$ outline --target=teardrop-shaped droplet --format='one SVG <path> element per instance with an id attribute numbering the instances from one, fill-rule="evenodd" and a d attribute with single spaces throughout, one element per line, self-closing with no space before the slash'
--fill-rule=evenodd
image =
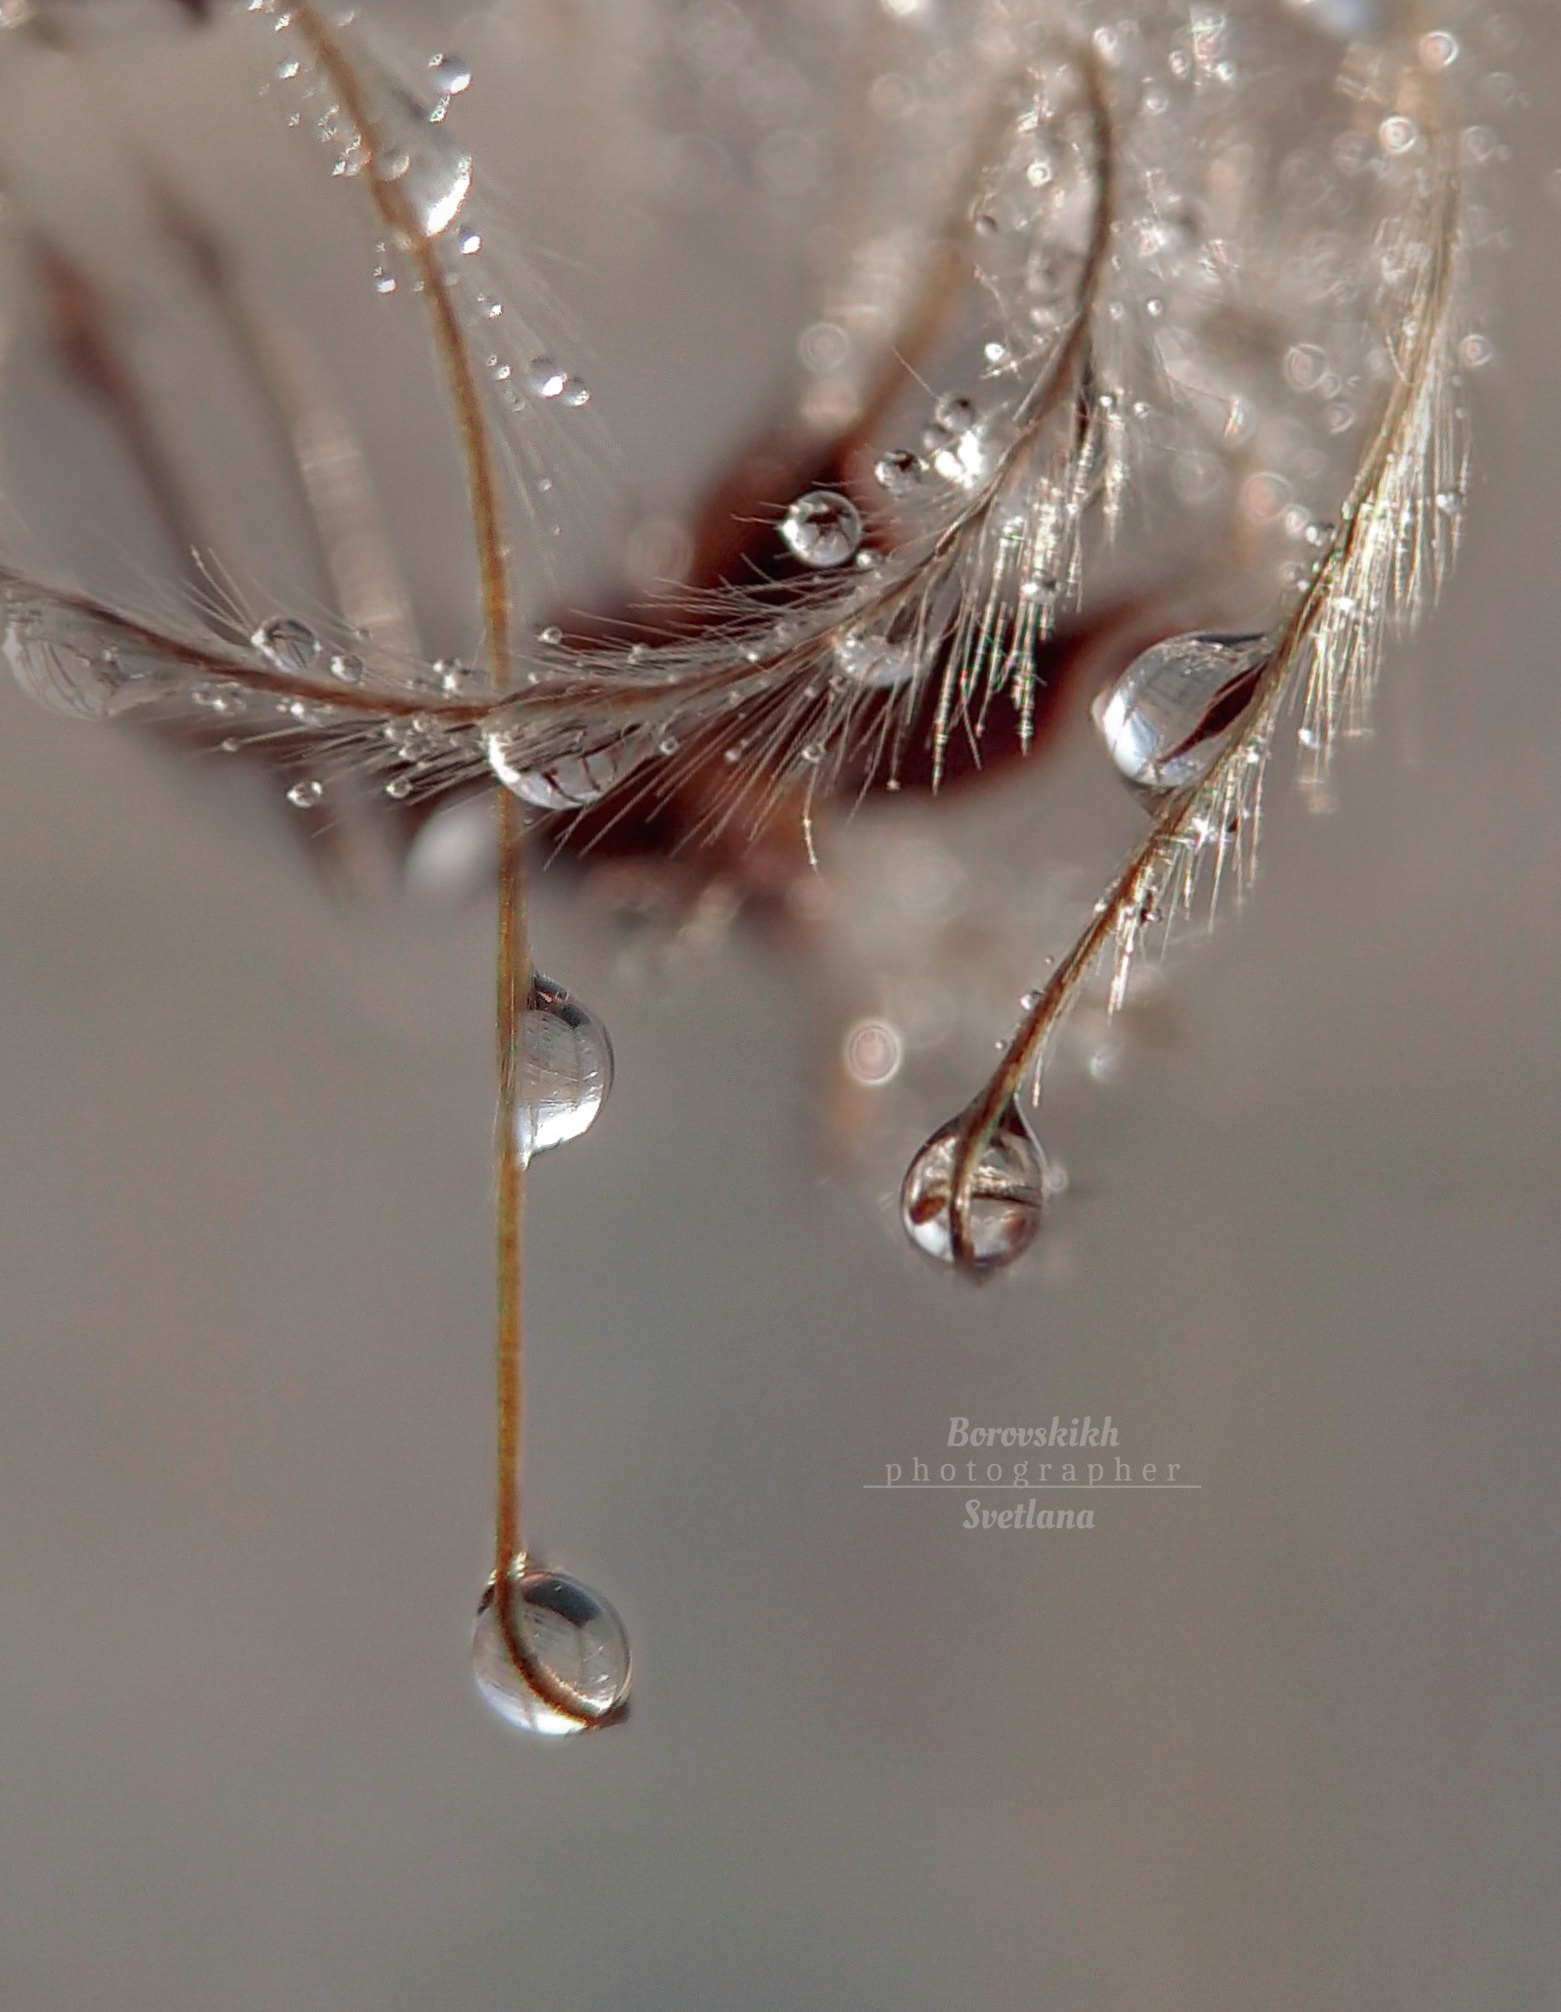
<path id="1" fill-rule="evenodd" d="M 305 623 L 292 618 L 279 618 L 267 622 L 253 632 L 250 642 L 274 668 L 289 675 L 304 675 L 313 669 L 321 648 L 319 639 Z"/>
<path id="2" fill-rule="evenodd" d="M 1257 634 L 1189 634 L 1158 643 L 1135 659 L 1094 705 L 1094 719 L 1116 766 L 1132 785 L 1151 791 L 1166 791 L 1198 783 L 1207 773 L 1248 706 L 1270 648 L 1268 637 Z"/>
<path id="3" fill-rule="evenodd" d="M 817 490 L 796 499 L 786 510 L 780 526 L 782 537 L 796 558 L 809 567 L 822 569 L 840 566 L 852 558 L 860 544 L 864 529 L 860 514 L 850 499 L 834 491 Z"/>
<path id="4" fill-rule="evenodd" d="M 594 1121 L 612 1086 L 615 1059 L 604 1023 L 565 988 L 539 973 L 533 975 L 523 1022 L 516 1123 L 518 1145 L 522 1160 L 582 1135 Z"/>
<path id="5" fill-rule="evenodd" d="M 912 1160 L 901 1188 L 902 1226 L 916 1247 L 935 1261 L 978 1276 L 1005 1267 L 1021 1256 L 1033 1241 L 1040 1224 L 1044 1193 L 1044 1164 L 1035 1140 L 1017 1106 L 1010 1102 L 977 1163 L 963 1233 L 956 1236 L 953 1215 L 953 1176 L 960 1138 L 968 1114 L 963 1114 L 933 1133 Z"/>
<path id="6" fill-rule="evenodd" d="M 490 1707 L 515 1728 L 547 1737 L 564 1737 L 610 1724 L 625 1715 L 630 1687 L 631 1657 L 627 1634 L 617 1613 L 603 1597 L 570 1576 L 537 1567 L 519 1557 L 501 1582 L 490 1582 L 479 1606 L 471 1647 L 477 1687 Z"/>

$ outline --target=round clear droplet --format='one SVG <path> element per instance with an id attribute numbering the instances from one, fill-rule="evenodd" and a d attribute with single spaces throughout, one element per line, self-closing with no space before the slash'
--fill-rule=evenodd
<path id="1" fill-rule="evenodd" d="M 805 565 L 821 569 L 839 566 L 850 560 L 859 547 L 864 530 L 860 513 L 848 498 L 834 491 L 819 490 L 806 494 L 789 505 L 780 526 L 783 539 L 794 555 Z"/>
<path id="2" fill-rule="evenodd" d="M 430 66 L 431 80 L 435 88 L 442 96 L 451 97 L 462 94 L 469 89 L 472 79 L 471 67 L 459 57 L 451 54 L 442 54 L 432 59 Z"/>
<path id="3" fill-rule="evenodd" d="M 1269 653 L 1268 637 L 1258 634 L 1189 634 L 1158 643 L 1140 655 L 1096 702 L 1093 718 L 1119 772 L 1138 788 L 1157 792 L 1185 787 L 1202 780 L 1233 733 L 1252 696 L 1256 680 Z"/>
<path id="4" fill-rule="evenodd" d="M 919 456 L 909 450 L 895 449 L 885 453 L 875 462 L 874 474 L 879 485 L 890 495 L 899 497 L 911 493 L 921 481 L 925 473 L 925 466 Z"/>
<path id="5" fill-rule="evenodd" d="M 323 785 L 316 779 L 305 779 L 294 784 L 287 791 L 288 802 L 296 808 L 303 809 L 316 807 L 322 800 L 324 794 Z"/>
<path id="6" fill-rule="evenodd" d="M 916 655 L 910 647 L 873 634 L 853 632 L 839 638 L 834 647 L 836 660 L 843 674 L 854 683 L 873 689 L 893 689 L 906 683 L 914 676 L 917 665 Z"/>
<path id="7" fill-rule="evenodd" d="M 318 638 L 306 624 L 292 618 L 279 618 L 266 622 L 251 635 L 251 643 L 276 669 L 289 675 L 304 675 L 313 669 L 321 647 Z"/>
<path id="8" fill-rule="evenodd" d="M 523 1021 L 517 1113 L 517 1143 L 523 1160 L 582 1135 L 594 1122 L 611 1088 L 614 1071 L 613 1049 L 603 1022 L 564 987 L 538 973 L 533 975 Z"/>
<path id="9" fill-rule="evenodd" d="M 563 394 L 569 382 L 569 375 L 552 357 L 540 356 L 533 359 L 522 374 L 522 383 L 529 396 L 543 400 L 555 400 Z"/>
<path id="10" fill-rule="evenodd" d="M 490 1583 L 479 1606 L 472 1645 L 475 1678 L 482 1697 L 496 1713 L 515 1728 L 546 1737 L 565 1737 L 616 1721 L 626 1710 L 631 1678 L 630 1646 L 622 1621 L 608 1602 L 578 1580 L 517 1560 L 501 1583 Z"/>
<path id="11" fill-rule="evenodd" d="M 978 1276 L 1005 1267 L 1021 1256 L 1032 1243 L 1040 1225 L 1044 1193 L 1044 1163 L 1023 1115 L 1010 1103 L 977 1163 L 963 1235 L 955 1237 L 952 1184 L 964 1113 L 935 1132 L 912 1159 L 900 1191 L 902 1223 L 914 1246 L 935 1261 Z"/>

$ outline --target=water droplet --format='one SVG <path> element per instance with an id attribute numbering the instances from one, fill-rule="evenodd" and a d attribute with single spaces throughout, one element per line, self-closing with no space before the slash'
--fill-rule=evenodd
<path id="1" fill-rule="evenodd" d="M 976 424 L 978 415 L 975 406 L 968 398 L 953 394 L 946 394 L 937 400 L 933 414 L 934 424 L 942 428 L 948 436 L 956 436 L 970 430 Z"/>
<path id="2" fill-rule="evenodd" d="M 483 240 L 479 231 L 470 229 L 462 233 L 458 241 L 458 250 L 464 256 L 473 256 L 482 249 Z"/>
<path id="3" fill-rule="evenodd" d="M 587 404 L 591 395 L 587 384 L 576 375 L 568 374 L 560 395 L 561 403 L 568 408 L 577 409 Z"/>
<path id="4" fill-rule="evenodd" d="M 397 288 L 397 281 L 394 273 L 382 266 L 377 266 L 372 275 L 372 283 L 375 291 L 382 296 L 394 293 Z"/>
<path id="5" fill-rule="evenodd" d="M 383 110 L 379 128 L 385 137 L 394 132 L 396 139 L 384 138 L 374 157 L 371 171 L 379 182 L 396 185 L 422 238 L 435 238 L 457 221 L 472 187 L 472 161 L 470 155 L 452 146 L 437 124 L 431 128 L 422 109 L 414 100 L 397 95 Z"/>
<path id="6" fill-rule="evenodd" d="M 404 774 L 390 779 L 384 786 L 386 795 L 396 801 L 403 801 L 410 797 L 413 787 L 413 780 Z"/>
<path id="7" fill-rule="evenodd" d="M 432 58 L 429 65 L 433 86 L 445 98 L 457 96 L 468 90 L 472 81 L 472 73 L 469 65 L 456 55 L 441 54 Z"/>
<path id="8" fill-rule="evenodd" d="M 1160 642 L 1139 656 L 1095 703 L 1094 719 L 1114 762 L 1130 783 L 1153 792 L 1193 785 L 1205 775 L 1251 699 L 1256 679 L 1270 651 L 1264 635 L 1191 634 Z"/>
<path id="9" fill-rule="evenodd" d="M 1033 1241 L 1041 1221 L 1044 1181 L 1043 1158 L 1017 1105 L 1010 1103 L 977 1163 L 964 1233 L 957 1250 L 953 1218 L 952 1180 L 960 1136 L 968 1113 L 959 1116 L 933 1134 L 913 1158 L 900 1191 L 903 1228 L 917 1248 L 936 1262 L 978 1275 L 1005 1267 L 1021 1256 Z"/>
<path id="10" fill-rule="evenodd" d="M 320 803 L 324 794 L 323 785 L 316 779 L 306 779 L 291 786 L 287 792 L 287 799 L 295 808 L 304 809 L 312 808 Z"/>
<path id="11" fill-rule="evenodd" d="M 279 618 L 267 622 L 252 633 L 251 643 L 276 669 L 290 675 L 305 675 L 312 669 L 320 651 L 319 639 L 306 624 L 291 618 Z"/>
<path id="12" fill-rule="evenodd" d="M 821 569 L 838 566 L 850 560 L 861 542 L 863 527 L 859 512 L 849 499 L 833 491 L 817 490 L 804 495 L 789 506 L 781 522 L 781 535 L 792 553 L 805 565 Z"/>
<path id="13" fill-rule="evenodd" d="M 920 483 L 926 469 L 919 456 L 908 450 L 890 450 L 879 458 L 874 467 L 875 479 L 889 495 L 900 496 L 908 494 Z"/>
<path id="14" fill-rule="evenodd" d="M 835 656 L 842 672 L 854 682 L 873 689 L 890 689 L 906 683 L 915 673 L 917 662 L 913 649 L 871 634 L 849 633 L 838 639 L 835 645 Z"/>
<path id="15" fill-rule="evenodd" d="M 527 392 L 533 397 L 546 400 L 560 398 L 569 382 L 568 374 L 550 357 L 540 356 L 533 359 L 522 374 L 522 382 Z"/>
<path id="16" fill-rule="evenodd" d="M 1384 119 L 1379 126 L 1379 137 L 1384 151 L 1391 155 L 1402 155 L 1413 149 L 1420 137 L 1419 126 L 1405 115 L 1395 114 Z"/>
<path id="17" fill-rule="evenodd" d="M 544 811 L 555 812 L 581 809 L 601 799 L 642 756 L 643 745 L 622 738 L 554 759 L 538 760 L 533 730 L 500 723 L 487 731 L 484 744 L 489 764 L 497 780 L 522 800 Z"/>
<path id="18" fill-rule="evenodd" d="M 631 1676 L 630 1644 L 620 1618 L 604 1598 L 571 1577 L 530 1565 L 521 1557 L 505 1575 L 502 1584 L 490 1583 L 479 1606 L 471 1649 L 478 1689 L 489 1706 L 513 1727 L 543 1736 L 562 1737 L 605 1725 L 621 1717 L 627 1705 Z"/>
<path id="19" fill-rule="evenodd" d="M 614 1070 L 613 1050 L 605 1027 L 595 1015 L 562 986 L 534 972 L 523 1021 L 520 1093 L 517 1120 L 518 1144 L 523 1160 L 581 1135 L 592 1125 L 611 1088 Z"/>

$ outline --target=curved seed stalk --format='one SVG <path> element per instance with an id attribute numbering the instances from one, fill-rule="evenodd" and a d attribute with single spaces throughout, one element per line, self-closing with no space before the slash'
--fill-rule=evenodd
<path id="1" fill-rule="evenodd" d="M 498 1428 L 495 1573 L 500 1588 L 522 1548 L 520 1488 L 523 1426 L 523 1251 L 525 1168 L 520 1148 L 521 1046 L 530 972 L 525 906 L 524 843 L 520 805 L 502 789 L 497 801 L 499 875 L 496 1028 L 498 1095 L 495 1127 L 497 1306 L 496 1360 Z M 397 182 L 375 173 L 380 137 L 353 64 L 310 0 L 302 0 L 290 18 L 334 88 L 364 150 L 368 182 L 386 228 L 407 250 L 418 270 L 463 449 L 483 600 L 485 655 L 495 695 L 501 696 L 509 674 L 512 614 L 503 522 L 494 456 L 475 371 L 438 249 Z M 498 1610 L 508 1646 L 522 1668 L 534 1674 L 501 1598 Z"/>
<path id="2" fill-rule="evenodd" d="M 1340 734 L 1361 730 L 1377 675 L 1385 629 L 1410 627 L 1437 593 L 1455 552 L 1466 456 L 1453 390 L 1453 332 L 1457 307 L 1461 196 L 1454 141 L 1437 123 L 1428 131 L 1429 185 L 1403 227 L 1402 260 L 1412 268 L 1399 331 L 1388 333 L 1395 381 L 1327 552 L 1256 676 L 1241 725 L 1202 781 L 1172 795 L 1096 907 L 1091 920 L 1034 998 L 993 1073 L 965 1114 L 949 1181 L 953 1261 L 964 1271 L 976 1268 L 971 1219 L 982 1158 L 1032 1073 L 1037 1087 L 1047 1045 L 1103 952 L 1115 941 L 1119 956 L 1108 1005 L 1120 1007 L 1132 958 L 1146 930 L 1190 909 L 1200 884 L 1208 884 L 1211 904 L 1227 872 L 1246 884 L 1254 866 L 1263 777 L 1282 714 L 1299 701 L 1301 741 L 1315 774 Z"/>

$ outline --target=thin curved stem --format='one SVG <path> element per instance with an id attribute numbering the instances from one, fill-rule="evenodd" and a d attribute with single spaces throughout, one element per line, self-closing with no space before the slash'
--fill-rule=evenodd
<path id="1" fill-rule="evenodd" d="M 523 1237 L 525 1176 L 519 1129 L 524 1018 L 530 981 L 525 911 L 524 836 L 519 805 L 508 791 L 499 790 L 496 811 L 499 855 L 496 1008 L 498 1089 L 495 1150 L 497 1460 L 494 1570 L 501 1591 L 513 1560 L 521 1551 L 521 1479 L 524 1415 Z M 376 173 L 379 137 L 359 75 L 314 5 L 304 0 L 292 17 L 361 139 L 373 199 L 391 236 L 403 245 L 416 267 L 455 414 L 464 459 L 483 604 L 485 651 L 490 688 L 497 699 L 509 681 L 512 615 L 505 535 L 496 467 L 477 377 L 439 253 L 398 183 Z"/>
<path id="2" fill-rule="evenodd" d="M 1236 761 L 1267 744 L 1317 630 L 1375 522 L 1379 497 L 1404 441 L 1407 426 L 1432 371 L 1451 307 L 1461 193 L 1450 142 L 1438 127 L 1431 132 L 1436 177 L 1429 257 L 1405 319 L 1410 341 L 1397 363 L 1397 378 L 1341 514 L 1338 530 L 1315 576 L 1275 638 L 1274 647 L 1254 686 L 1244 725 L 1204 780 L 1175 794 L 1128 859 L 1082 932 L 1025 1014 L 992 1075 L 965 1114 L 951 1172 L 951 1229 L 955 1263 L 966 1269 L 974 1262 L 971 1217 L 979 1165 L 1008 1107 L 1014 1102 L 1102 949 L 1154 898 L 1157 874 L 1187 846 L 1199 842 L 1196 828 Z"/>

